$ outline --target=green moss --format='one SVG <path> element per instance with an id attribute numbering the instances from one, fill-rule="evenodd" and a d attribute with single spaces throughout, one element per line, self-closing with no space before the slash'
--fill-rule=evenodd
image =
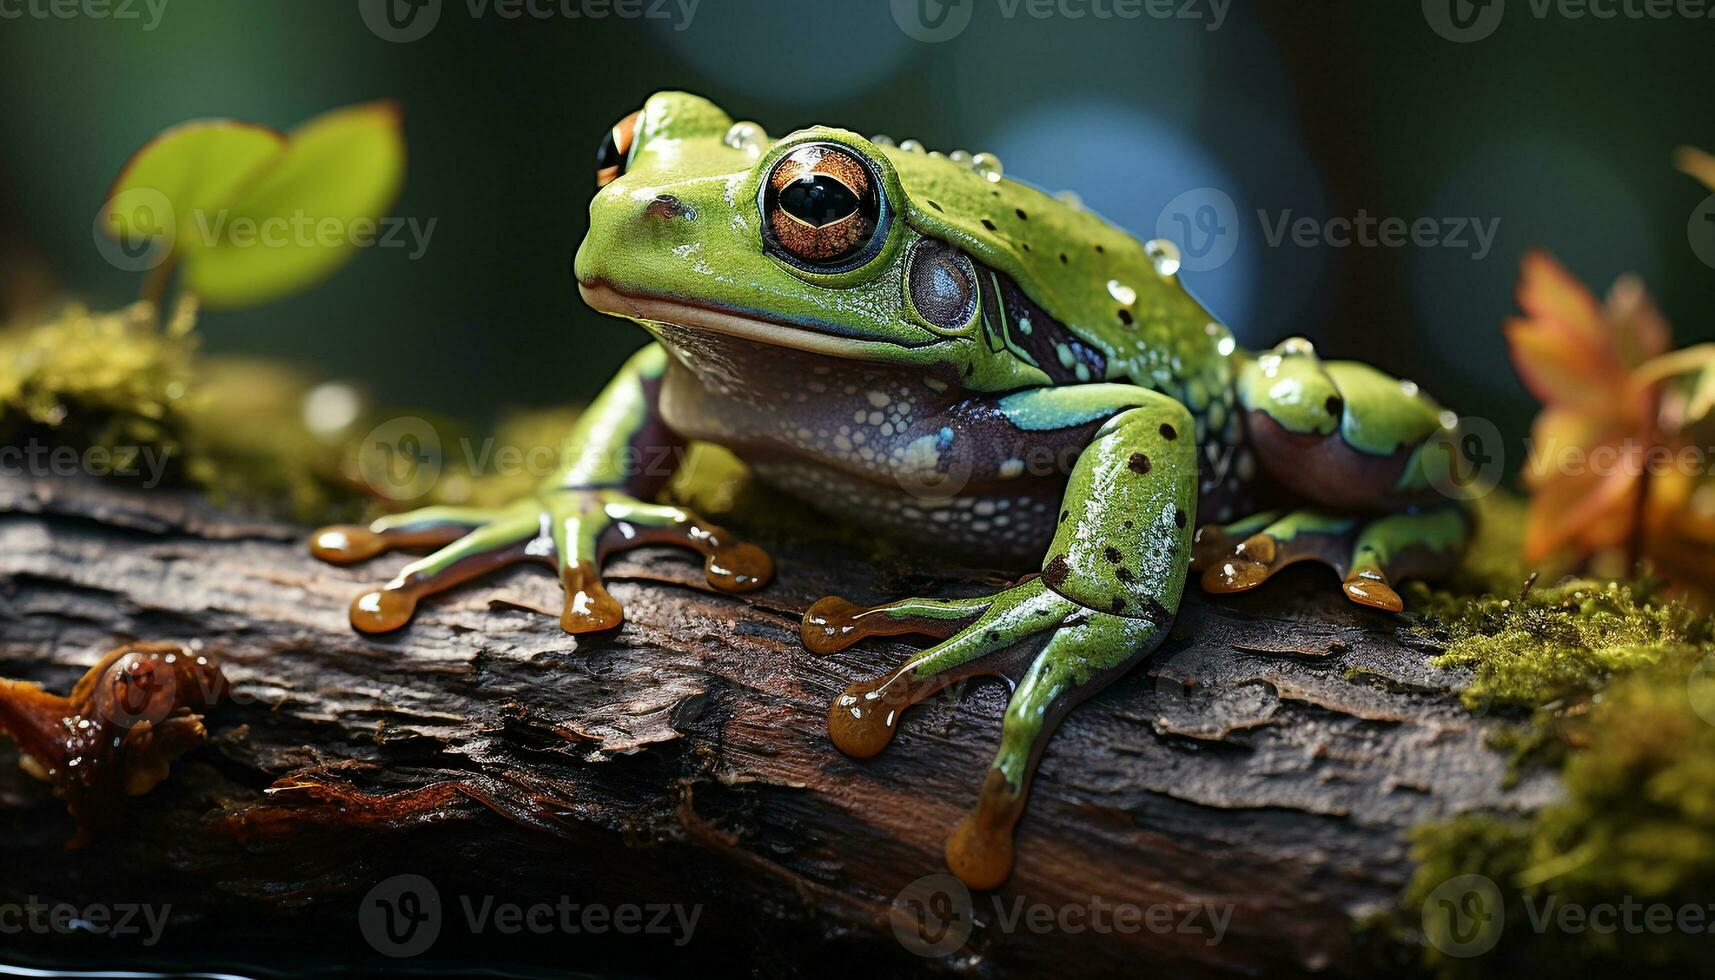
<path id="1" fill-rule="evenodd" d="M 1521 596 L 1458 598 L 1445 593 L 1424 603 L 1437 617 L 1430 634 L 1445 644 L 1445 653 L 1433 660 L 1437 666 L 1470 668 L 1474 677 L 1461 694 L 1467 706 L 1477 710 L 1495 707 L 1533 709 L 1561 701 L 1589 696 L 1612 676 L 1657 665 L 1669 657 L 1696 648 L 1710 639 L 1709 623 L 1677 603 L 1658 600 L 1647 585 L 1572 579 L 1550 587 L 1533 587 Z"/>
<path id="2" fill-rule="evenodd" d="M 45 468 L 52 452 L 76 454 L 70 469 L 145 483 L 196 486 L 220 500 L 234 500 L 287 516 L 316 517 L 338 512 L 353 496 L 337 479 L 336 450 L 311 436 L 301 420 L 301 399 L 308 385 L 304 378 L 278 367 L 254 362 L 212 362 L 197 355 L 194 306 L 185 303 L 164 323 L 150 304 L 138 303 L 117 312 L 95 313 L 74 305 L 43 321 L 11 325 L 0 331 L 0 443 L 42 450 L 36 466 Z M 49 472 L 62 473 L 69 467 L 53 464 Z"/>
<path id="3" fill-rule="evenodd" d="M 1640 968 L 1701 972 L 1715 903 L 1715 631 L 1709 619 L 1659 595 L 1653 583 L 1571 579 L 1549 586 L 1472 596 L 1418 588 L 1411 606 L 1430 615 L 1419 628 L 1446 647 L 1435 663 L 1472 672 L 1461 698 L 1470 710 L 1504 718 L 1491 744 L 1513 756 L 1516 773 L 1533 768 L 1559 768 L 1564 798 L 1532 814 L 1469 814 L 1418 828 L 1413 839 L 1417 872 L 1385 929 L 1421 944 L 1425 965 L 1443 976 L 1487 976 L 1532 969 Z M 1481 934 L 1479 914 L 1493 914 L 1501 928 L 1490 938 Z M 1490 950 L 1460 945 L 1471 938 L 1495 940 Z M 1692 917 L 1698 929 L 1681 929 L 1681 914 Z"/>
<path id="4" fill-rule="evenodd" d="M 1566 797 L 1527 818 L 1472 814 L 1420 828 L 1413 839 L 1418 869 L 1402 901 L 1406 921 L 1421 920 L 1426 961 L 1445 976 L 1494 975 L 1523 963 L 1539 969 L 1648 968 L 1696 973 L 1704 970 L 1715 913 L 1715 665 L 1704 650 L 1681 647 L 1650 666 L 1613 681 L 1578 714 L 1561 719 L 1560 736 L 1571 744 L 1562 772 Z M 1493 948 L 1468 957 L 1445 941 L 1450 897 L 1470 893 L 1470 882 L 1486 882 L 1501 905 L 1501 926 Z"/>

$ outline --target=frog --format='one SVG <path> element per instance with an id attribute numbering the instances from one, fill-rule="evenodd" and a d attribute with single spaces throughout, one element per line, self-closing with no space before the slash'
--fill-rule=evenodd
<path id="1" fill-rule="evenodd" d="M 602 584 L 603 562 L 620 550 L 664 542 L 699 553 L 710 588 L 736 594 L 765 587 L 774 572 L 768 551 L 660 495 L 673 466 L 635 466 L 637 459 L 682 460 L 684 446 L 710 442 L 732 451 L 764 485 L 806 501 L 829 521 L 1017 573 L 986 595 L 902 597 L 868 606 L 830 595 L 804 611 L 799 637 L 810 655 L 826 658 L 869 638 L 919 636 L 926 645 L 880 676 L 862 679 L 830 698 L 826 721 L 833 746 L 857 759 L 887 747 L 906 708 L 966 678 L 1000 675 L 1012 681 L 995 759 L 977 785 L 975 804 L 945 838 L 946 866 L 971 888 L 999 888 L 1013 871 L 1015 834 L 1042 751 L 1062 717 L 1149 656 L 1166 638 L 1192 575 L 1209 594 L 1254 590 L 1284 568 L 1306 561 L 1332 568 L 1347 598 L 1377 612 L 1401 611 L 1400 581 L 1448 574 L 1473 531 L 1469 508 L 1446 493 L 1460 421 L 1416 385 L 1355 361 L 1325 360 L 1301 337 L 1251 352 L 1185 288 L 1174 243 L 1136 238 L 1076 201 L 1006 175 L 998 159 L 815 124 L 777 137 L 692 93 L 658 92 L 601 136 L 588 227 L 572 265 L 580 296 L 593 310 L 634 322 L 650 337 L 584 411 L 564 441 L 563 466 L 534 493 L 501 508 L 431 507 L 316 531 L 311 550 L 328 562 L 357 562 L 391 549 L 433 549 L 351 603 L 350 624 L 368 634 L 403 628 L 422 599 L 517 561 L 550 565 L 565 587 L 561 627 L 576 635 L 620 628 L 625 610 Z"/>

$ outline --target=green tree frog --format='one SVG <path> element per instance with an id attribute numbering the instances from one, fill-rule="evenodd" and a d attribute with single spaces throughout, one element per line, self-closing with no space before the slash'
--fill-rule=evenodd
<path id="1" fill-rule="evenodd" d="M 574 260 L 579 291 L 594 309 L 637 322 L 654 341 L 631 358 L 569 433 L 565 467 L 534 494 L 498 510 L 434 507 L 316 533 L 315 554 L 348 563 L 394 548 L 438 548 L 351 605 L 352 625 L 369 633 L 403 627 L 420 599 L 511 562 L 534 559 L 557 567 L 566 594 L 562 626 L 575 634 L 620 627 L 624 611 L 601 584 L 603 556 L 638 544 L 672 542 L 702 553 L 710 586 L 736 593 L 764 586 L 772 571 L 767 554 L 685 509 L 653 502 L 668 475 L 620 465 L 696 439 L 729 447 L 764 481 L 807 499 L 835 519 L 1028 571 L 1015 585 L 983 598 L 906 598 L 865 609 L 831 596 L 808 609 L 801 632 L 808 650 L 824 655 L 875 635 L 922 634 L 936 642 L 884 676 L 853 685 L 829 705 L 831 741 L 851 756 L 871 757 L 889 742 L 902 709 L 952 682 L 978 674 L 1015 676 L 998 753 L 970 813 L 947 839 L 948 866 L 972 887 L 997 887 L 1011 871 L 1014 834 L 1038 755 L 1061 716 L 1149 654 L 1164 639 L 1190 572 L 1212 593 L 1251 589 L 1291 563 L 1313 559 L 1334 569 L 1352 601 L 1387 611 L 1402 608 L 1393 582 L 1442 573 L 1460 556 L 1470 529 L 1463 508 L 1436 493 L 1436 445 L 1458 422 L 1420 389 L 1356 362 L 1324 361 L 1300 338 L 1251 354 L 1180 285 L 1176 248 L 1164 241 L 1142 243 L 1078 205 L 1003 176 L 998 161 L 814 125 L 775 139 L 695 95 L 665 91 L 613 127 L 601 144 L 589 231 Z"/>

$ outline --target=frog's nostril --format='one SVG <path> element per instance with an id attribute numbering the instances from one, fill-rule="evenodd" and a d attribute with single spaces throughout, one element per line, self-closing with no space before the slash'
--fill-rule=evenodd
<path id="1" fill-rule="evenodd" d="M 645 217 L 662 218 L 684 218 L 690 220 L 694 220 L 696 216 L 694 209 L 690 206 L 685 204 L 676 197 L 669 194 L 660 194 L 655 196 L 645 208 L 644 213 Z"/>

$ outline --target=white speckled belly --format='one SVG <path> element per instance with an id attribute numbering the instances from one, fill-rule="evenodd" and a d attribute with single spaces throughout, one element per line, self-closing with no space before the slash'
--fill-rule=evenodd
<path id="1" fill-rule="evenodd" d="M 657 331 L 675 356 L 662 383 L 660 406 L 665 423 L 686 438 L 722 444 L 746 461 L 763 481 L 803 499 L 842 522 L 956 553 L 962 558 L 1035 564 L 1052 537 L 1065 476 L 1056 465 L 1030 473 L 1004 465 L 1011 450 L 970 431 L 970 425 L 949 417 L 950 406 L 971 396 L 920 370 L 828 358 L 662 326 Z"/>

